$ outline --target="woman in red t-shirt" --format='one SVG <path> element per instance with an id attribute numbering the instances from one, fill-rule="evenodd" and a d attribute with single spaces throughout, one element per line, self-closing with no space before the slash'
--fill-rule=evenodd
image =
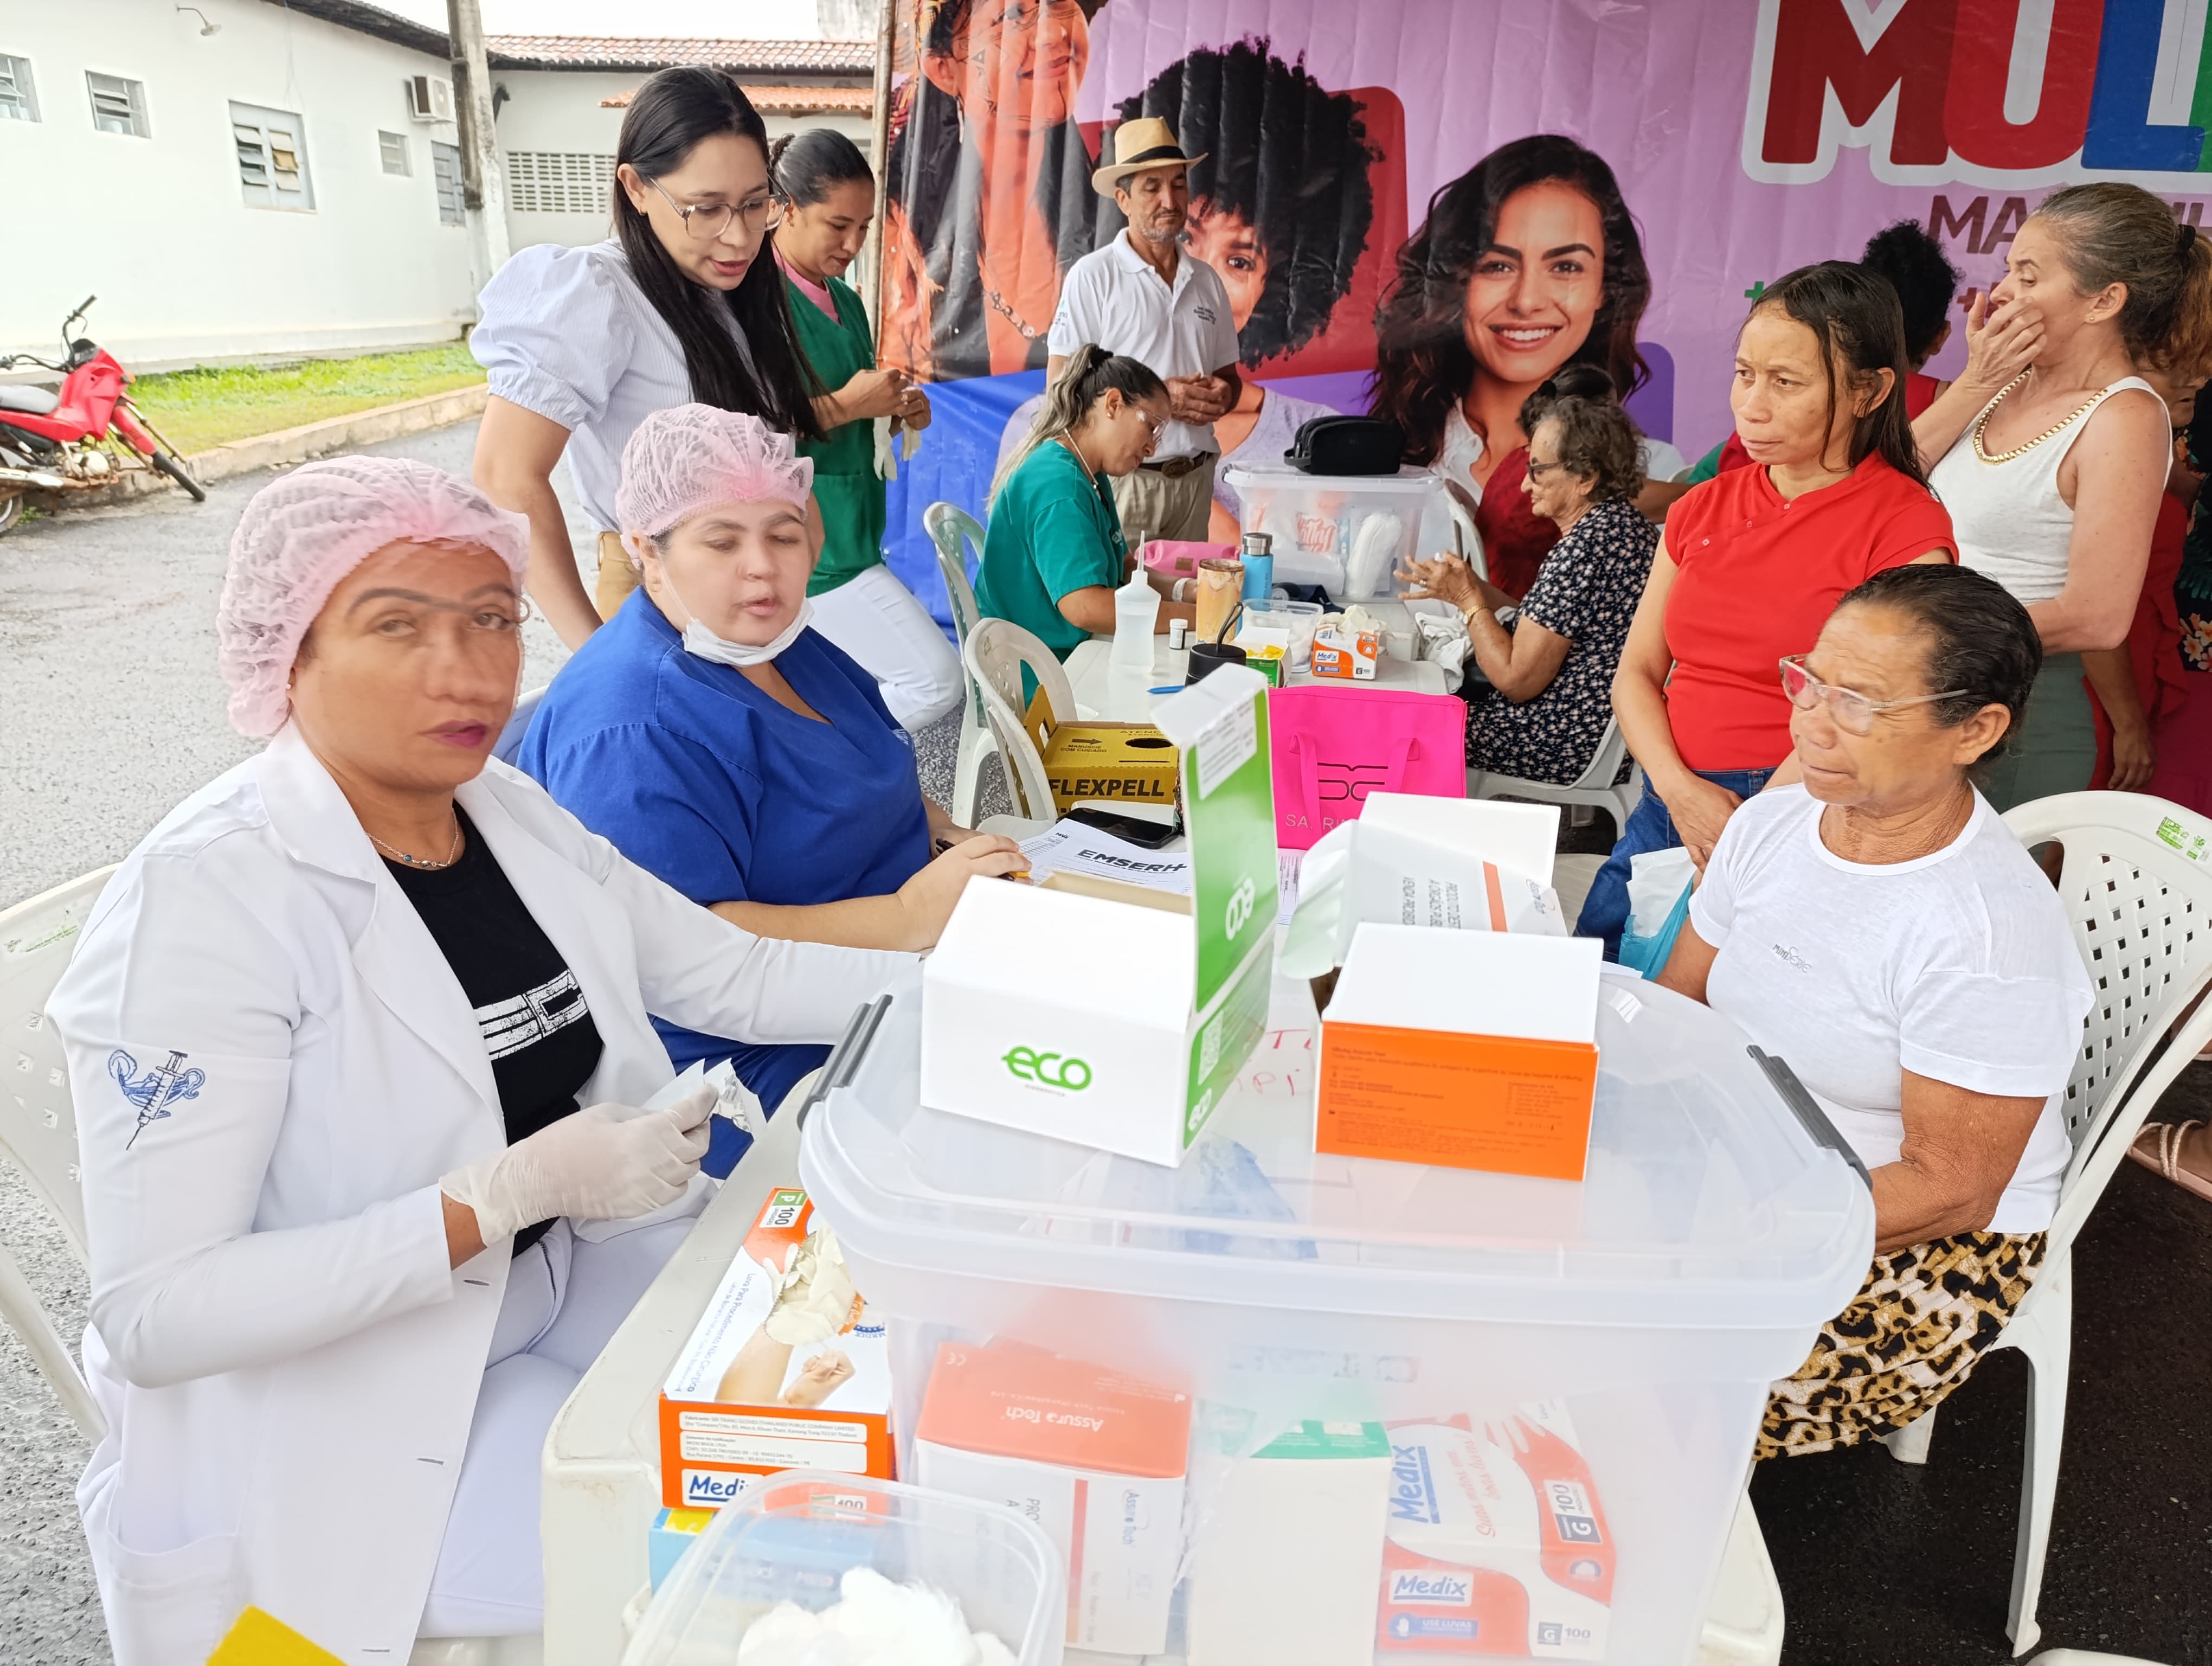
<path id="1" fill-rule="evenodd" d="M 1577 933 L 1604 937 L 1612 958 L 1626 920 L 1630 860 L 1642 852 L 1686 845 L 1700 869 L 1735 806 L 1777 776 L 1800 779 L 1790 733 L 1790 707 L 1779 685 L 1778 660 L 1810 646 L 1838 598 L 1875 573 L 1910 562 L 1956 560 L 1949 517 L 1924 483 L 1902 397 L 1905 361 L 1899 307 L 1889 283 L 1855 264 L 1832 261 L 1792 271 L 1761 295 L 1740 333 L 1731 400 L 1739 433 L 1755 464 L 1698 485 L 1674 505 L 1613 682 L 1613 702 L 1629 748 L 1645 770 L 1646 789 L 1586 899 Z"/>

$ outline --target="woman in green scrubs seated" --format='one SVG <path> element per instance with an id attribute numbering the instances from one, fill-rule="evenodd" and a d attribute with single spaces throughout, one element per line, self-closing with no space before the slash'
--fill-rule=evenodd
<path id="1" fill-rule="evenodd" d="M 976 595 L 982 615 L 1008 619 L 1033 633 L 1063 660 L 1091 634 L 1111 635 L 1116 624 L 1114 592 L 1128 576 L 1129 556 L 1109 481 L 1133 472 L 1151 453 L 1169 416 L 1168 393 L 1160 378 L 1141 362 L 1087 344 L 1070 356 L 992 504 Z M 1190 604 L 1161 601 L 1155 629 L 1194 612 Z"/>
<path id="2" fill-rule="evenodd" d="M 799 451 L 814 462 L 814 489 L 825 531 L 822 552 L 808 587 L 815 628 L 873 677 L 893 717 L 909 732 L 917 732 L 956 708 L 963 688 L 958 659 L 943 629 L 884 562 L 886 490 L 875 465 L 875 421 L 888 416 L 896 429 L 926 429 L 932 417 L 928 398 L 903 370 L 875 365 L 870 326 L 860 297 L 841 278 L 863 247 L 872 213 L 875 182 L 852 140 L 832 130 L 818 129 L 778 139 L 768 151 L 773 189 L 786 208 L 773 243 L 801 350 L 825 392 L 813 400 L 814 414 L 826 438 L 803 443 Z"/>

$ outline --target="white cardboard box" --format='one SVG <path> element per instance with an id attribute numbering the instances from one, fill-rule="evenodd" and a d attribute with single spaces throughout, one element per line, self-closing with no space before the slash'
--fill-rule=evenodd
<path id="1" fill-rule="evenodd" d="M 1156 714 L 1162 731 L 1182 749 L 1182 789 L 1190 848 L 1190 903 L 1188 913 L 994 880 L 970 881 L 924 969 L 919 1097 L 925 1106 L 1168 1165 L 1180 1162 L 1264 1031 L 1271 984 L 1278 874 L 1263 679 L 1233 666 L 1164 703 Z"/>
<path id="2" fill-rule="evenodd" d="M 1308 1421 L 1231 1465 L 1200 1533 L 1188 1598 L 1187 1666 L 1341 1666 L 1369 1658 L 1375 1645 L 1393 1457 L 1386 1431 L 1378 1423 Z"/>

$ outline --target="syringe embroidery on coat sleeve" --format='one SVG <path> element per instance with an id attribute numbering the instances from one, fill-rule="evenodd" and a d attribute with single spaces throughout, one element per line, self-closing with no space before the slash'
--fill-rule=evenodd
<path id="1" fill-rule="evenodd" d="M 198 1067 L 185 1069 L 185 1052 L 171 1049 L 165 1061 L 140 1073 L 137 1060 L 127 1051 L 118 1048 L 110 1053 L 106 1069 L 117 1082 L 125 1097 L 137 1109 L 137 1125 L 126 1146 L 127 1151 L 151 1122 L 168 1117 L 172 1104 L 197 1097 L 206 1079 L 205 1071 Z"/>

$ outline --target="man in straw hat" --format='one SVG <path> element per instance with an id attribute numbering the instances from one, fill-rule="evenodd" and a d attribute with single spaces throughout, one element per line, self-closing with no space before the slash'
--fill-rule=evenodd
<path id="1" fill-rule="evenodd" d="M 1241 392 L 1237 329 L 1219 275 L 1182 247 L 1180 239 L 1188 218 L 1189 169 L 1204 157 L 1186 156 L 1165 120 L 1146 117 L 1125 121 L 1114 133 L 1113 160 L 1092 174 L 1097 192 L 1111 196 L 1127 222 L 1126 231 L 1075 263 L 1066 275 L 1048 338 L 1048 380 L 1057 379 L 1066 359 L 1088 342 L 1139 360 L 1164 379 L 1170 392 L 1171 419 L 1158 436 L 1155 453 L 1138 471 L 1115 482 L 1116 507 L 1131 550 L 1147 539 L 1201 540 L 1206 537 L 1218 447 L 1211 424 L 1235 405 Z"/>

